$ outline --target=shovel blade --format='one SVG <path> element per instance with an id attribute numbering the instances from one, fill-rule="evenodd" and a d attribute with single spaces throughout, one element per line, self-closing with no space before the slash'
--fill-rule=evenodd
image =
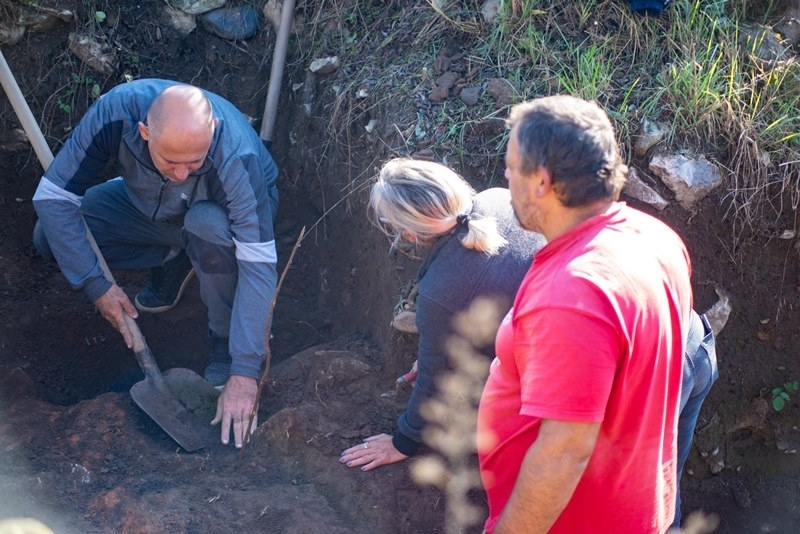
<path id="1" fill-rule="evenodd" d="M 163 378 L 171 394 L 190 412 L 204 421 L 203 428 L 208 427 L 216 412 L 217 402 L 221 392 L 198 374 L 186 368 L 172 368 L 163 373 Z"/>
<path id="2" fill-rule="evenodd" d="M 187 369 L 171 369 L 164 373 L 163 377 L 168 390 L 161 389 L 148 379 L 136 383 L 130 390 L 131 395 L 136 404 L 149 416 L 175 441 L 188 452 L 193 452 L 209 446 L 213 443 L 215 435 L 210 424 L 216 405 L 216 400 L 219 394 L 211 385 L 194 372 Z"/>

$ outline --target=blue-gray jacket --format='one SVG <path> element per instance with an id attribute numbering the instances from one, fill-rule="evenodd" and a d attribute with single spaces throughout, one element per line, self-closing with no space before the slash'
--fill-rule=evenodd
<path id="1" fill-rule="evenodd" d="M 519 226 L 510 203 L 510 192 L 503 188 L 492 188 L 477 194 L 473 201 L 472 218 L 495 217 L 499 232 L 509 241 L 494 256 L 465 248 L 459 239 L 466 231 L 462 230 L 440 237 L 427 253 L 418 273 L 419 291 L 416 302 L 416 325 L 419 332 L 418 359 L 418 375 L 405 412 L 397 419 L 398 430 L 393 437 L 393 444 L 398 451 L 408 456 L 413 455 L 421 442 L 423 429 L 426 423 L 421 413 L 421 406 L 437 393 L 437 379 L 446 371 L 452 369 L 446 349 L 447 340 L 455 333 L 452 322 L 456 315 L 466 310 L 477 297 L 493 298 L 501 307 L 497 323 L 491 326 L 496 333 L 500 320 L 510 308 L 523 277 L 530 267 L 535 253 L 545 245 L 545 238 L 540 234 L 527 231 Z M 495 356 L 493 337 L 489 346 L 477 348 L 491 361 Z"/>
<path id="2" fill-rule="evenodd" d="M 87 189 L 103 181 L 101 175 L 107 163 L 114 158 L 131 200 L 140 211 L 157 222 L 180 221 L 192 205 L 202 200 L 213 200 L 228 211 L 239 268 L 239 274 L 230 330 L 231 373 L 257 377 L 266 352 L 266 320 L 277 282 L 277 256 L 274 234 L 274 208 L 277 204 L 277 167 L 255 131 L 236 107 L 218 95 L 204 90 L 212 105 L 217 124 L 210 149 L 202 166 L 181 183 L 165 181 L 152 163 L 147 145 L 138 132 L 137 123 L 145 122 L 150 103 L 166 88 L 178 82 L 145 78 L 117 86 L 93 104 L 45 173 L 33 198 L 33 203 L 50 245 L 62 271 L 73 289 L 83 288 L 91 301 L 106 293 L 111 284 L 105 278 L 87 239 L 80 212 L 81 200 Z"/>

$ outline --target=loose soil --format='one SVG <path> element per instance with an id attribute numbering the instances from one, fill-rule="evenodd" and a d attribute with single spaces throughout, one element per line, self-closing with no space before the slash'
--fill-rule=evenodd
<path id="1" fill-rule="evenodd" d="M 142 377 L 133 355 L 81 294 L 70 289 L 56 266 L 35 254 L 30 239 L 35 217 L 30 200 L 42 171 L 29 147 L 0 152 L 0 518 L 34 516 L 58 533 L 155 532 L 445 532 L 446 491 L 413 483 L 409 472 L 416 459 L 365 473 L 338 464 L 339 452 L 365 437 L 392 430 L 409 392 L 395 387 L 395 378 L 413 363 L 415 337 L 390 330 L 391 311 L 416 269 L 413 260 L 388 257 L 386 240 L 366 221 L 363 184 L 389 152 L 359 127 L 347 134 L 348 142 L 332 141 L 326 120 L 335 104 L 332 80 L 319 82 L 310 115 L 298 87 L 307 80 L 299 44 L 295 40 L 287 66 L 273 151 L 281 171 L 277 236 L 282 270 L 303 226 L 309 231 L 289 269 L 277 301 L 271 345 L 272 369 L 261 403 L 259 427 L 243 453 L 217 444 L 198 453 L 186 454 L 132 402 L 128 390 Z M 705 404 L 683 484 L 685 512 L 701 510 L 719 517 L 719 532 L 800 532 L 800 437 L 796 394 L 779 414 L 770 407 L 772 388 L 800 378 L 798 241 L 776 238 L 795 221 L 778 221 L 751 238 L 734 240 L 724 191 L 718 191 L 689 213 L 674 203 L 662 213 L 626 200 L 668 222 L 682 234 L 692 256 L 696 308 L 704 311 L 716 302 L 715 286 L 730 292 L 734 310 L 719 340 L 720 378 Z M 251 117 L 261 117 L 275 34 L 267 23 L 249 41 L 227 42 L 198 28 L 184 37 L 165 24 L 161 1 L 102 4 L 114 24 L 93 28 L 117 48 L 121 61 L 115 74 L 104 76 L 88 69 L 66 49 L 67 34 L 93 19 L 85 4 L 60 2 L 76 11 L 76 19 L 2 50 L 55 152 L 88 106 L 94 82 L 104 91 L 131 77 L 165 77 L 192 83 L 226 96 Z M 184 367 L 200 372 L 208 359 L 205 313 L 195 281 L 178 307 L 166 314 L 141 316 L 139 324 L 162 369 Z M 6 141 L 20 124 L 7 101 L 0 95 L 0 141 Z M 147 283 L 147 272 L 118 272 L 118 281 L 132 296 Z M 461 169 L 480 188 L 480 176 L 503 175 L 496 158 L 486 167 Z M 472 492 L 474 504 L 485 510 L 481 492 Z M 401 113 L 388 105 L 383 114 Z M 401 9 L 391 1 L 386 9 Z"/>

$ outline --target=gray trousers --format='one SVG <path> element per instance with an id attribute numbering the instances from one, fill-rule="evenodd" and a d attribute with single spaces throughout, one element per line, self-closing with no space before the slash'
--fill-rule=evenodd
<path id="1" fill-rule="evenodd" d="M 212 201 L 198 202 L 191 207 L 182 220 L 155 222 L 135 208 L 129 199 L 121 179 L 115 179 L 90 188 L 82 199 L 81 212 L 110 269 L 127 270 L 158 267 L 185 249 L 193 265 L 200 285 L 201 297 L 208 310 L 208 324 L 210 331 L 221 337 L 229 338 L 229 333 L 233 302 L 238 278 L 238 269 L 229 219 L 224 209 Z M 44 257 L 53 257 L 41 226 L 37 221 L 33 238 L 35 247 Z"/>

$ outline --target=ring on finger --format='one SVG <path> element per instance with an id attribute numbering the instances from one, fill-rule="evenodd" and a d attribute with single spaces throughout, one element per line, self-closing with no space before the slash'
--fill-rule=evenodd
<path id="1" fill-rule="evenodd" d="M 363 445 L 366 450 L 368 447 L 368 443 L 364 443 Z"/>

